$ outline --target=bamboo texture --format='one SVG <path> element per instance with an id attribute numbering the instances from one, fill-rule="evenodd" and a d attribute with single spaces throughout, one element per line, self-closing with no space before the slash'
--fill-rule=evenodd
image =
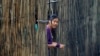
<path id="1" fill-rule="evenodd" d="M 54 10 L 53 12 L 57 14 L 59 18 L 59 25 L 56 32 L 57 36 L 55 37 L 56 41 L 61 43 L 65 44 L 65 48 L 63 50 L 58 48 L 51 51 L 51 56 L 100 56 L 100 29 L 99 31 L 100 25 L 100 0 L 57 0 L 57 3 L 53 6 L 57 6 L 57 7 L 49 8 L 49 4 L 48 1 L 50 0 L 0 0 L 0 56 L 48 56 L 47 41 L 47 39 L 45 35 L 45 29 L 46 23 L 44 23 L 38 22 L 38 30 L 36 31 L 34 27 L 36 23 L 36 20 L 47 20 L 48 18 L 48 13 L 51 9 L 52 12 L 53 8 L 54 8 Z"/>

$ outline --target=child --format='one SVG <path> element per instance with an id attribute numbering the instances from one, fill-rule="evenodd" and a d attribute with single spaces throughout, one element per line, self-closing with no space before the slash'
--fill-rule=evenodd
<path id="1" fill-rule="evenodd" d="M 50 16 L 48 24 L 46 26 L 46 30 L 48 43 L 48 48 L 56 48 L 54 47 L 59 48 L 64 48 L 64 44 L 60 44 L 56 42 L 53 41 L 53 37 L 54 37 L 52 34 L 52 29 L 53 29 L 57 28 L 58 24 L 58 20 L 59 21 L 57 16 L 54 14 Z"/>

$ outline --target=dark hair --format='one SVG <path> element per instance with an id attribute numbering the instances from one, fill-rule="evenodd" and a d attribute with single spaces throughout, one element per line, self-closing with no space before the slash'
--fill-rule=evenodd
<path id="1" fill-rule="evenodd" d="M 51 31 L 53 38 L 54 43 L 56 40 L 57 35 L 56 34 L 56 28 L 52 28 Z"/>
<path id="2" fill-rule="evenodd" d="M 50 19 L 48 20 L 52 20 L 59 17 L 55 14 L 50 15 L 48 18 Z"/>

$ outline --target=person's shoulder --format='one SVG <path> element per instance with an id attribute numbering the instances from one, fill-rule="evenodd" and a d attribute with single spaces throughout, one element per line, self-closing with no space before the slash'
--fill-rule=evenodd
<path id="1" fill-rule="evenodd" d="M 50 28 L 47 24 L 46 26 L 47 27 L 45 28 L 50 30 Z"/>

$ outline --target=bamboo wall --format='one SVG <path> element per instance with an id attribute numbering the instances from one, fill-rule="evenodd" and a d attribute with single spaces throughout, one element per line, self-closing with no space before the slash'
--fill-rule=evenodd
<path id="1" fill-rule="evenodd" d="M 45 34 L 45 23 L 38 22 L 38 27 L 39 27 L 37 31 L 35 30 L 34 26 L 36 22 L 36 19 L 41 20 L 41 19 L 43 20 L 47 19 L 49 8 L 50 10 L 48 3 L 46 3 L 50 0 L 46 1 L 48 0 L 0 0 L 0 37 L 0 56 L 48 56 L 48 53 L 46 43 L 47 45 Z M 65 50 L 58 49 L 54 49 L 51 53 L 52 56 L 100 56 L 100 35 L 99 31 L 100 21 L 100 1 L 98 0 L 56 0 L 58 1 L 56 5 L 57 5 L 56 9 L 55 9 L 54 13 L 57 13 L 59 17 L 60 21 L 59 20 L 59 25 L 57 31 L 57 35 L 56 39 L 57 41 L 66 45 L 64 49 Z"/>
<path id="2" fill-rule="evenodd" d="M 44 10 L 46 9 L 44 7 L 44 9 L 43 8 L 45 5 L 41 5 L 42 3 L 40 2 L 43 2 L 45 4 L 44 2 L 46 1 L 44 0 L 45 1 L 38 0 L 2 0 L 2 2 L 0 2 L 2 6 L 2 15 L 0 19 L 0 27 L 1 25 L 0 30 L 0 56 L 45 56 L 45 51 L 44 46 L 46 42 L 45 43 L 41 40 L 44 38 L 45 40 L 44 36 L 42 39 L 39 38 L 43 36 L 40 34 L 38 36 L 38 33 L 36 38 L 36 31 L 34 30 L 35 18 L 35 14 L 38 13 L 38 15 L 40 19 L 44 17 L 42 16 L 46 16 L 46 13 L 43 13 L 43 9 Z M 39 5 L 38 8 L 39 8 L 38 10 L 39 12 L 36 12 L 37 7 L 35 6 Z M 38 30 L 42 32 L 40 33 L 43 33 L 42 31 L 44 30 Z M 41 45 L 43 42 L 43 46 Z"/>
<path id="3" fill-rule="evenodd" d="M 58 35 L 57 40 L 60 42 L 64 43 L 66 46 L 64 51 L 62 51 L 58 49 L 57 54 L 59 56 L 100 56 L 100 40 L 99 27 L 100 29 L 99 25 L 100 27 L 99 21 L 100 23 L 100 16 L 99 18 L 100 14 L 99 15 L 100 11 L 100 1 L 98 0 L 57 0 L 59 1 L 58 5 L 59 9 L 58 10 L 59 16 L 61 20 L 59 21 L 61 21 L 59 25 L 59 27 L 57 33 Z"/>

